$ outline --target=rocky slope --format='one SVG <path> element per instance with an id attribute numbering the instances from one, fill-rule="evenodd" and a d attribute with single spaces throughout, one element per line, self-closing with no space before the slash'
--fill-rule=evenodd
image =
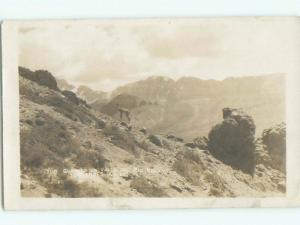
<path id="1" fill-rule="evenodd" d="M 280 196 L 284 194 L 285 188 L 285 173 L 257 159 L 253 174 L 245 173 L 215 157 L 207 147 L 207 139 L 199 138 L 190 143 L 186 143 L 175 135 L 159 135 L 134 124 L 129 124 L 90 108 L 84 101 L 75 101 L 57 88 L 52 88 L 53 82 L 48 83 L 30 79 L 20 72 L 20 109 L 21 161 L 22 181 L 21 186 L 22 196 L 33 197 L 124 197 L 132 196 L 139 197 L 182 197 L 195 196 L 199 197 L 218 196 L 230 197 L 245 196 Z M 269 156 L 268 151 L 264 151 Z"/>

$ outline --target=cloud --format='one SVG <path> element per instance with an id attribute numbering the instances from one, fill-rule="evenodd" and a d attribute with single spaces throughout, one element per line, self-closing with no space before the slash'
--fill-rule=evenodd
<path id="1" fill-rule="evenodd" d="M 44 28 L 43 32 L 36 32 L 33 30 L 25 35 L 21 32 L 20 37 L 20 55 L 19 57 L 20 65 L 26 66 L 32 69 L 46 69 L 53 73 L 54 75 L 76 83 L 81 82 L 85 84 L 93 84 L 105 79 L 117 80 L 126 77 L 131 77 L 144 70 L 148 60 L 147 54 L 144 50 L 134 38 L 127 29 L 116 29 L 106 26 L 105 29 L 97 29 L 97 27 L 85 27 L 83 31 L 75 26 L 58 26 L 56 27 Z"/>
<path id="2" fill-rule="evenodd" d="M 290 58 L 296 56 L 293 37 L 297 37 L 294 33 L 295 27 L 292 23 L 260 21 L 248 19 L 226 20 L 112 20 L 88 22 L 83 21 L 63 22 L 33 23 L 23 24 L 19 30 L 19 64 L 34 70 L 45 69 L 49 71 L 55 76 L 66 80 L 71 84 L 88 86 L 96 89 L 111 90 L 118 85 L 146 78 L 147 76 L 158 75 L 168 76 L 175 79 L 184 76 L 193 76 L 205 79 L 222 79 L 228 76 L 259 75 L 269 73 L 288 72 L 292 62 Z"/>
<path id="3" fill-rule="evenodd" d="M 152 28 L 152 32 L 141 32 L 141 41 L 144 47 L 149 53 L 153 57 L 163 58 L 170 59 L 197 58 L 201 58 L 216 57 L 221 54 L 222 48 L 222 39 L 218 38 L 217 34 L 209 31 L 206 27 L 199 25 L 188 26 L 184 25 L 178 26 L 167 25 L 160 29 Z"/>

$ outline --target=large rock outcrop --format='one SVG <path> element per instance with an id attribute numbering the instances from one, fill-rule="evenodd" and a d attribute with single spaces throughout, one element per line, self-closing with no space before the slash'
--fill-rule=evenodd
<path id="1" fill-rule="evenodd" d="M 40 85 L 46 86 L 51 89 L 55 90 L 59 90 L 57 84 L 56 80 L 53 75 L 49 72 L 45 70 L 38 70 L 34 71 L 34 72 L 28 69 L 21 67 L 19 67 L 19 75 L 24 77 L 39 84 Z"/>
<path id="2" fill-rule="evenodd" d="M 225 108 L 223 110 L 223 119 L 222 123 L 218 124 L 212 128 L 209 134 L 208 148 L 213 155 L 224 163 L 229 165 L 244 172 L 252 174 L 255 166 L 254 159 L 255 146 L 254 142 L 255 138 L 255 125 L 253 119 L 248 115 L 239 109 Z"/>
<path id="3" fill-rule="evenodd" d="M 272 163 L 272 167 L 281 171 L 284 172 L 286 171 L 286 127 L 285 123 L 281 123 L 271 128 L 264 130 L 261 139 L 264 146 L 271 158 Z"/>

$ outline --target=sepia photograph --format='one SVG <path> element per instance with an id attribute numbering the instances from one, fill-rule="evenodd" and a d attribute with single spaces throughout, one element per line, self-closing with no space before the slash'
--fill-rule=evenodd
<path id="1" fill-rule="evenodd" d="M 289 167 L 287 154 L 296 161 L 299 157 L 287 143 L 291 111 L 287 107 L 289 94 L 288 79 L 293 80 L 300 68 L 294 63 L 300 58 L 294 47 L 300 35 L 294 31 L 298 20 L 283 18 L 256 18 L 171 19 L 68 21 L 37 21 L 12 23 L 14 38 L 10 43 L 15 51 L 13 68 L 8 76 L 14 76 L 17 100 L 17 131 L 14 135 L 18 147 L 15 158 L 7 156 L 19 173 L 15 183 L 22 201 L 37 199 L 104 199 L 125 198 L 140 199 L 183 199 L 192 201 L 196 199 L 233 199 L 252 198 L 259 199 L 286 198 Z M 115 207 L 132 207 L 128 201 Z M 250 206 L 261 206 L 256 201 Z M 292 190 L 299 194 L 295 184 Z"/>

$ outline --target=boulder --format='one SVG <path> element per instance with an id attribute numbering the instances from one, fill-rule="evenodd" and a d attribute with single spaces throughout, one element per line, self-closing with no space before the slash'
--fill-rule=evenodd
<path id="1" fill-rule="evenodd" d="M 45 120 L 41 118 L 37 118 L 35 121 L 36 125 L 41 126 L 45 124 Z"/>
<path id="2" fill-rule="evenodd" d="M 199 148 L 203 150 L 207 150 L 208 148 L 208 141 L 207 137 L 203 137 L 205 136 L 201 137 L 198 137 L 193 140 L 193 143 Z"/>
<path id="3" fill-rule="evenodd" d="M 51 89 L 55 90 L 59 90 L 57 84 L 56 80 L 53 75 L 49 72 L 45 70 L 38 70 L 34 72 L 28 69 L 21 67 L 19 67 L 19 75 L 24 77 L 25 78 L 35 82 L 39 84 L 40 85 L 46 86 Z"/>
<path id="4" fill-rule="evenodd" d="M 179 142 L 183 142 L 185 141 L 181 138 L 177 137 L 173 135 L 167 135 L 167 139 L 168 139 Z"/>
<path id="5" fill-rule="evenodd" d="M 174 140 L 178 142 L 184 142 L 184 139 L 182 138 L 176 137 Z"/>
<path id="6" fill-rule="evenodd" d="M 170 139 L 174 139 L 176 137 L 173 135 L 167 135 L 167 138 Z"/>
<path id="7" fill-rule="evenodd" d="M 154 144 L 160 147 L 162 147 L 162 142 L 160 138 L 161 137 L 159 137 L 156 135 L 149 135 L 148 139 Z"/>
<path id="8" fill-rule="evenodd" d="M 185 146 L 192 148 L 196 148 L 197 147 L 195 143 L 191 142 L 187 142 L 189 143 L 185 143 Z"/>
<path id="9" fill-rule="evenodd" d="M 85 141 L 82 145 L 83 147 L 87 149 L 91 149 L 92 148 L 92 144 L 91 141 Z"/>
<path id="10" fill-rule="evenodd" d="M 147 134 L 147 129 L 145 128 L 141 128 L 143 129 L 138 130 L 144 134 Z"/>
<path id="11" fill-rule="evenodd" d="M 277 186 L 278 190 L 284 193 L 286 192 L 286 183 L 284 181 L 280 181 L 282 182 L 279 182 Z"/>
<path id="12" fill-rule="evenodd" d="M 226 164 L 231 166 L 236 169 L 239 169 L 247 173 L 253 174 L 255 165 L 254 161 L 255 143 L 254 145 L 255 135 L 255 125 L 253 120 L 250 116 L 245 113 L 240 109 L 224 108 L 223 111 L 223 119 L 222 123 L 218 124 L 212 128 L 209 134 L 208 147 L 209 151 L 218 159 Z"/>
<path id="13" fill-rule="evenodd" d="M 124 127 L 128 128 L 129 126 L 127 123 L 122 121 L 121 123 L 120 121 L 120 125 Z"/>
<path id="14" fill-rule="evenodd" d="M 103 120 L 99 119 L 96 121 L 96 129 L 101 129 L 105 128 L 106 124 L 107 123 Z"/>

